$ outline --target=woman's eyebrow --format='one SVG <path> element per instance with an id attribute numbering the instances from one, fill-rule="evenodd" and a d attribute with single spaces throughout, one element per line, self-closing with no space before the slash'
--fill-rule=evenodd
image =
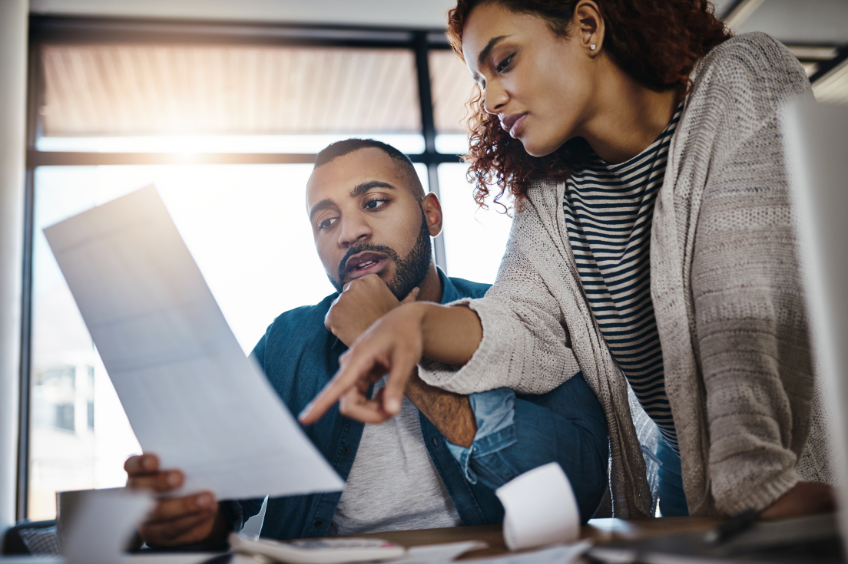
<path id="1" fill-rule="evenodd" d="M 497 45 L 501 41 L 511 36 L 507 35 L 503 35 L 492 38 L 487 44 L 481 51 L 478 57 L 478 63 L 481 67 L 495 45 Z"/>
<path id="2" fill-rule="evenodd" d="M 385 188 L 393 190 L 395 189 L 395 187 L 385 182 L 375 180 L 362 183 L 353 188 L 350 193 L 350 197 L 357 197 L 361 195 L 374 188 Z"/>

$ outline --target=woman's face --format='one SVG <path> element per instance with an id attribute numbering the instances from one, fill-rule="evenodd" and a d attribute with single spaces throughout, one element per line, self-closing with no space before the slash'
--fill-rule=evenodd
<path id="1" fill-rule="evenodd" d="M 496 2 L 490 2 L 474 8 L 468 18 L 462 34 L 462 51 L 470 72 L 483 91 L 486 111 L 499 117 L 502 126 L 511 136 L 520 140 L 528 154 L 539 157 L 552 153 L 570 139 L 581 135 L 581 128 L 590 117 L 593 87 L 595 81 L 592 54 L 589 50 L 587 39 L 591 40 L 593 30 L 582 30 L 579 21 L 569 29 L 568 37 L 558 36 L 551 30 L 547 21 L 536 15 L 514 13 Z"/>

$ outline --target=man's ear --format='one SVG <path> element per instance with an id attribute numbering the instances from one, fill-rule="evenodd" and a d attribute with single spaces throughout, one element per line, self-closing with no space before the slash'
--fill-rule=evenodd
<path id="1" fill-rule="evenodd" d="M 443 224 L 443 218 L 441 204 L 437 196 L 432 193 L 430 193 L 421 200 L 420 204 L 427 222 L 429 232 L 432 237 L 436 237 L 441 233 Z"/>

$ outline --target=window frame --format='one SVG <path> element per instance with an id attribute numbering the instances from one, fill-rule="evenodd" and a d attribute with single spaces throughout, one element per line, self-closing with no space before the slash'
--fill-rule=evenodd
<path id="1" fill-rule="evenodd" d="M 77 166 L 163 164 L 179 164 L 179 156 L 172 153 L 115 153 L 38 151 L 35 146 L 43 131 L 43 117 L 39 110 L 44 104 L 45 81 L 40 56 L 42 46 L 52 44 L 95 43 L 239 45 L 254 45 L 386 49 L 409 49 L 414 55 L 424 152 L 408 155 L 413 162 L 426 164 L 430 191 L 439 196 L 438 164 L 461 162 L 460 155 L 437 153 L 429 58 L 431 50 L 449 50 L 450 46 L 442 29 L 380 27 L 278 23 L 269 24 L 113 18 L 44 16 L 30 15 L 28 56 L 26 160 L 21 328 L 18 460 L 16 492 L 16 516 L 18 520 L 27 518 L 29 485 L 31 415 L 32 313 L 35 168 L 42 166 Z M 202 153 L 195 156 L 191 164 L 284 164 L 313 163 L 317 155 L 309 153 Z M 446 271 L 444 233 L 434 240 L 435 263 Z"/>

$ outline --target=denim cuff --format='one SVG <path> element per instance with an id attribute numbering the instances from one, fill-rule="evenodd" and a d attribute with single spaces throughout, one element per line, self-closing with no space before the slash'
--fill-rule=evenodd
<path id="1" fill-rule="evenodd" d="M 513 445 L 518 441 L 514 425 L 515 392 L 505 387 L 492 390 L 468 395 L 471 408 L 474 413 L 477 425 L 477 430 L 470 449 L 447 442 L 448 449 L 460 465 L 464 476 L 469 483 L 477 484 L 477 474 L 471 469 L 471 464 L 475 459 L 492 454 Z"/>

